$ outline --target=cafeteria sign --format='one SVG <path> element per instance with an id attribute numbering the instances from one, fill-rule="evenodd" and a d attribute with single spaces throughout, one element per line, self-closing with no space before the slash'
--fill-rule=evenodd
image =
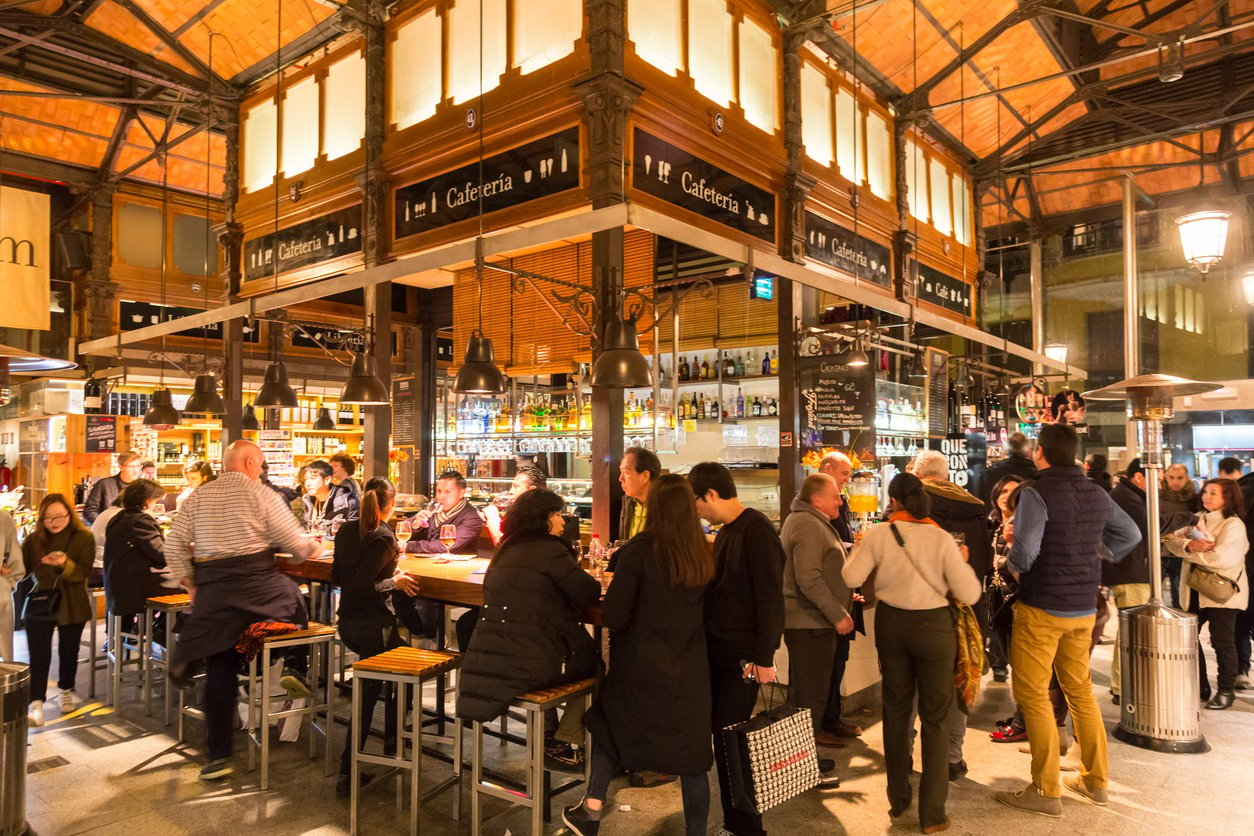
<path id="1" fill-rule="evenodd" d="M 50 326 L 49 293 L 50 234 L 49 229 L 49 195 L 25 190 L 0 187 L 0 287 L 4 288 L 5 302 L 0 318 L 0 327 L 47 330 Z"/>
<path id="2" fill-rule="evenodd" d="M 918 268 L 919 273 L 918 292 L 919 299 L 968 317 L 972 315 L 972 287 L 967 283 L 920 264 Z"/>
<path id="3" fill-rule="evenodd" d="M 809 258 L 884 287 L 890 287 L 890 253 L 888 248 L 853 233 L 819 215 L 807 211 L 805 215 L 806 231 L 805 255 Z"/>
<path id="4" fill-rule="evenodd" d="M 532 200 L 576 188 L 579 184 L 579 128 L 572 128 L 487 158 L 423 181 L 399 188 L 395 192 L 395 238 L 399 239 L 479 216 L 480 210 L 485 214 L 519 205 Z"/>
<path id="5" fill-rule="evenodd" d="M 360 203 L 321 217 L 280 230 L 277 237 L 277 271 L 275 263 L 276 236 L 272 234 L 245 241 L 245 279 L 250 280 L 261 279 L 341 258 L 362 251 L 362 208 Z"/>
<path id="6" fill-rule="evenodd" d="M 775 242 L 775 196 L 687 152 L 648 134 L 637 128 L 634 134 L 633 163 L 633 186 L 641 191 L 771 243 Z"/>

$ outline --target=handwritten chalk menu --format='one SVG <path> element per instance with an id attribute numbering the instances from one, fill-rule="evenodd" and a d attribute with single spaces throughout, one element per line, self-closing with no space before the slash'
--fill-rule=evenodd
<path id="1" fill-rule="evenodd" d="M 669 143 L 636 129 L 634 133 L 633 162 L 633 184 L 635 188 L 668 202 L 769 242 L 775 242 L 775 195 L 749 183 Z"/>
<path id="2" fill-rule="evenodd" d="M 578 187 L 580 166 L 579 129 L 574 127 L 487 158 L 423 181 L 397 188 L 394 195 L 394 237 L 398 239 L 428 231 L 477 216 L 481 211 L 486 214 Z"/>
<path id="3" fill-rule="evenodd" d="M 843 437 L 873 430 L 875 399 L 875 381 L 871 366 L 851 367 L 839 362 L 833 355 L 799 358 L 801 425 L 803 446 L 810 447 L 851 444 L 854 439 Z"/>
<path id="4" fill-rule="evenodd" d="M 290 429 L 259 430 L 258 442 L 268 466 L 268 477 L 273 484 L 283 487 L 295 487 L 295 475 L 292 433 Z"/>
<path id="5" fill-rule="evenodd" d="M 927 349 L 926 366 L 928 374 L 927 390 L 928 396 L 928 435 L 943 437 L 948 434 L 949 407 L 948 398 L 948 355 L 944 352 L 933 349 Z"/>
<path id="6" fill-rule="evenodd" d="M 392 445 L 397 446 L 414 446 L 418 444 L 415 406 L 414 401 L 414 376 L 409 376 L 392 378 Z"/>
<path id="7" fill-rule="evenodd" d="M 115 416 L 95 415 L 85 415 L 85 453 L 114 453 L 117 449 L 117 420 Z"/>

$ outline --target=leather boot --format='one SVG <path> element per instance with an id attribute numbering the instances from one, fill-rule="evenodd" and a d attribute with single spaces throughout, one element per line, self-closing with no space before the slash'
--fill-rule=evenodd
<path id="1" fill-rule="evenodd" d="M 1227 709 L 1233 705 L 1235 698 L 1234 691 L 1229 689 L 1220 689 L 1210 701 L 1206 703 L 1205 708 L 1212 710 L 1223 710 Z"/>

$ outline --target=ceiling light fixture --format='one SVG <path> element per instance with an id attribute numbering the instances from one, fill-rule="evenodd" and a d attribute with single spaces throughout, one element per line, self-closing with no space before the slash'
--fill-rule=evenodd
<path id="1" fill-rule="evenodd" d="M 627 388 L 645 387 L 652 384 L 652 374 L 648 362 L 640 351 L 635 318 L 615 319 L 606 325 L 604 346 L 593 365 L 591 376 L 591 385 L 596 387 Z"/>

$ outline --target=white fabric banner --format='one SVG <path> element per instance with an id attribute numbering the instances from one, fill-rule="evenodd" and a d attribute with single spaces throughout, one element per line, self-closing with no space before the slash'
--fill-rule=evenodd
<path id="1" fill-rule="evenodd" d="M 49 195 L 18 189 L 0 187 L 0 289 L 5 303 L 0 306 L 0 327 L 46 330 L 50 327 L 50 202 Z"/>

